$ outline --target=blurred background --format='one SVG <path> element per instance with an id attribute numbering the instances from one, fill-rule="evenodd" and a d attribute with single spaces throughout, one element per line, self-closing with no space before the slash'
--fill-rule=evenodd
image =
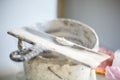
<path id="1" fill-rule="evenodd" d="M 120 36 L 119 38 L 120 30 L 120 0 L 0 0 L 0 77 L 5 77 L 8 75 L 16 74 L 18 72 L 22 69 L 22 63 L 16 63 L 10 60 L 9 57 L 10 52 L 16 50 L 17 48 L 17 39 L 7 35 L 7 31 L 12 29 L 25 26 L 29 26 L 39 22 L 42 22 L 40 23 L 47 21 L 57 18 L 68 18 L 77 20 L 82 22 L 94 28 L 97 33 L 99 37 L 100 45 L 100 47 L 103 47 L 107 49 L 115 51 L 115 50 L 120 49 Z M 0 78 L 0 79 L 1 80 L 3 79 Z"/>

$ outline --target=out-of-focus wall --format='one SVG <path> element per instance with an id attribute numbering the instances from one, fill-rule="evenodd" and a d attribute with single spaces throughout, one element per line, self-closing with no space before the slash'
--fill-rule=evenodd
<path id="1" fill-rule="evenodd" d="M 99 37 L 100 42 L 100 46 L 112 50 L 120 49 L 120 36 L 119 38 L 120 34 L 120 0 L 65 0 L 64 3 L 64 16 L 65 18 L 69 18 L 73 19 L 78 20 L 85 23 L 95 29 Z"/>
<path id="2" fill-rule="evenodd" d="M 0 75 L 2 74 L 6 74 L 7 72 L 11 74 L 19 70 L 19 66 L 15 66 L 20 64 L 21 63 L 16 64 L 18 63 L 13 62 L 9 59 L 9 55 L 11 51 L 13 51 L 17 49 L 17 39 L 9 35 L 7 35 L 7 31 L 18 27 L 27 26 L 34 24 L 34 23 L 47 21 L 53 19 L 57 17 L 57 0 L 0 0 Z"/>

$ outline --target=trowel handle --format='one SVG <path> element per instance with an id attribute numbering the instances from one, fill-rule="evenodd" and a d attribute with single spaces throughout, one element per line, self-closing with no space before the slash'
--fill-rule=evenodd
<path id="1" fill-rule="evenodd" d="M 46 52 L 46 50 L 33 46 L 33 47 L 23 49 L 14 51 L 11 53 L 10 54 L 10 59 L 11 59 L 16 62 L 21 62 L 26 61 L 34 57 L 39 55 L 41 53 Z"/>

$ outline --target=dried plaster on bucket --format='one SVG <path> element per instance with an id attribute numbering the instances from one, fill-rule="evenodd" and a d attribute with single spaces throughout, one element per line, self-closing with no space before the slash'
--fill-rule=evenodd
<path id="1" fill-rule="evenodd" d="M 90 71 L 91 69 L 87 67 L 82 64 L 79 64 L 75 61 L 65 57 L 62 55 L 58 54 L 54 52 L 50 52 L 42 54 L 42 56 L 38 56 L 28 61 L 24 62 L 24 65 L 26 77 L 27 80 L 90 80 Z M 91 49 L 96 50 L 98 49 L 99 41 L 97 35 L 93 29 L 86 25 L 80 22 L 68 19 L 56 19 L 58 20 L 53 20 L 46 23 L 44 23 L 39 26 L 35 26 L 36 29 L 39 30 L 43 30 L 48 33 L 56 36 L 63 37 L 68 40 L 75 43 Z"/>

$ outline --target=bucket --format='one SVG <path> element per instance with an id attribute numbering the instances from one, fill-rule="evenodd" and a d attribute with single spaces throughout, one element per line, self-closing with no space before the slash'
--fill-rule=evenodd
<path id="1" fill-rule="evenodd" d="M 66 58 L 65 57 L 61 55 L 55 54 L 55 52 L 48 52 L 42 55 L 43 56 L 38 56 L 34 58 L 24 62 L 24 67 L 26 78 L 26 80 L 84 80 L 89 80 L 90 73 L 90 69 L 86 67 L 82 64 L 79 64 L 73 60 Z M 45 32 L 56 36 L 63 37 L 68 40 L 75 43 L 83 46 L 93 50 L 97 50 L 99 45 L 99 42 L 98 37 L 96 33 L 92 28 L 85 24 L 78 21 L 73 20 L 69 19 L 57 19 L 55 20 L 54 20 L 44 23 L 39 26 L 35 26 L 38 30 L 42 30 L 45 31 Z M 82 77 L 80 76 L 81 74 L 82 76 Z"/>

